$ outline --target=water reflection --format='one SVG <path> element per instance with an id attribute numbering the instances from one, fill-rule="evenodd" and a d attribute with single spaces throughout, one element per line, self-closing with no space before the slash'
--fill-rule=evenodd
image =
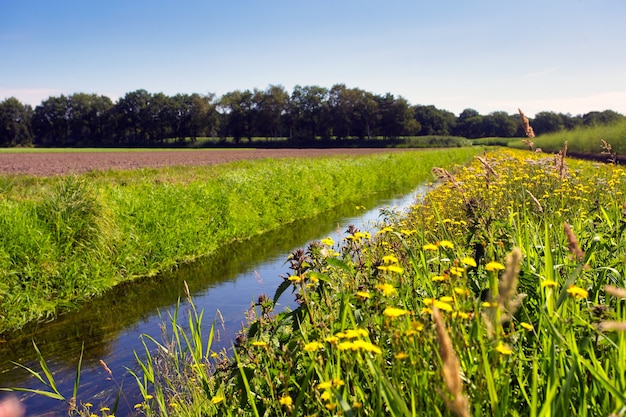
<path id="1" fill-rule="evenodd" d="M 62 315 L 52 322 L 34 324 L 18 333 L 9 335 L 0 345 L 0 386 L 16 386 L 41 389 L 41 384 L 37 383 L 24 371 L 14 366 L 11 361 L 38 368 L 32 345 L 34 340 L 53 371 L 62 393 L 71 395 L 79 354 L 84 349 L 79 401 L 102 402 L 110 406 L 117 391 L 114 381 L 109 380 L 99 361 L 104 360 L 113 372 L 118 383 L 126 384 L 125 392 L 132 396 L 136 395 L 134 383 L 128 376 L 126 369 L 135 367 L 134 351 L 143 351 L 139 334 L 148 334 L 159 340 L 161 336 L 160 324 L 174 308 L 180 298 L 184 298 L 184 282 L 188 285 L 198 309 L 204 309 L 207 327 L 219 309 L 224 320 L 215 348 L 229 347 L 234 334 L 240 330 L 245 318 L 245 311 L 261 292 L 272 295 L 288 268 L 285 262 L 289 253 L 310 241 L 331 235 L 338 239 L 349 223 L 364 228 L 377 220 L 380 208 L 388 206 L 402 206 L 414 200 L 417 191 L 394 199 L 387 199 L 391 193 L 368 196 L 358 201 L 358 205 L 375 208 L 365 211 L 356 210 L 355 203 L 346 204 L 313 219 L 291 223 L 281 228 L 247 240 L 230 244 L 208 257 L 165 274 L 120 285 L 76 311 Z M 47 412 L 47 416 L 67 414 L 60 403 L 37 396 L 26 396 L 25 400 L 31 416 Z M 131 408 L 138 399 L 130 397 L 129 401 Z M 59 410 L 50 414 L 49 409 Z"/>

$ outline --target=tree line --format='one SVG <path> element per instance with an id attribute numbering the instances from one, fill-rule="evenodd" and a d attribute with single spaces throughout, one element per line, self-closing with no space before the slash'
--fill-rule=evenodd
<path id="1" fill-rule="evenodd" d="M 165 143 L 193 141 L 200 137 L 232 138 L 235 144 L 254 137 L 273 139 L 286 139 L 292 143 L 305 144 L 319 139 L 340 140 L 381 138 L 387 140 L 409 136 L 458 136 L 467 138 L 498 137 L 520 137 L 525 135 L 518 115 L 499 111 L 484 115 L 471 108 L 463 110 L 458 117 L 454 113 L 428 105 L 412 105 L 403 97 L 390 94 L 378 95 L 356 88 L 348 88 L 342 83 L 329 88 L 317 86 L 295 86 L 291 94 L 279 85 L 270 85 L 264 90 L 236 90 L 219 97 L 213 94 L 178 94 L 170 96 L 141 89 L 127 93 L 115 102 L 103 95 L 80 93 L 50 97 L 34 108 L 12 97 L 0 102 L 0 146 L 76 147 L 81 146 L 159 146 Z M 623 115 L 610 110 L 575 116 L 551 112 L 540 112 L 530 121 L 537 135 L 586 125 L 607 124 L 623 119 Z"/>

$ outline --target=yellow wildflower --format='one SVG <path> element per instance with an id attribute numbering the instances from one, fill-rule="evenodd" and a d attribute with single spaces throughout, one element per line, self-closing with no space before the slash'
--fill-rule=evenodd
<path id="1" fill-rule="evenodd" d="M 460 287 L 456 287 L 455 286 L 454 291 L 457 295 L 469 295 L 470 293 L 468 289 L 458 288 Z"/>
<path id="2" fill-rule="evenodd" d="M 384 284 L 378 284 L 377 283 L 376 288 L 382 291 L 385 296 L 389 296 L 397 293 L 396 289 L 391 285 L 386 283 Z"/>
<path id="3" fill-rule="evenodd" d="M 424 305 L 429 306 L 433 304 L 437 300 L 433 298 L 424 298 L 423 301 Z"/>
<path id="4" fill-rule="evenodd" d="M 587 298 L 588 296 L 588 292 L 584 289 L 576 286 L 572 286 L 567 289 L 567 293 L 576 298 L 579 299 Z"/>
<path id="5" fill-rule="evenodd" d="M 327 238 L 322 239 L 319 241 L 325 245 L 329 246 L 333 247 L 335 243 L 334 241 L 331 237 L 327 237 Z"/>
<path id="6" fill-rule="evenodd" d="M 294 275 L 289 277 L 288 280 L 295 283 L 300 283 L 302 281 L 302 277 L 298 275 Z"/>
<path id="7" fill-rule="evenodd" d="M 511 348 L 501 342 L 495 348 L 500 354 L 507 355 L 511 355 L 513 352 Z"/>
<path id="8" fill-rule="evenodd" d="M 443 240 L 439 242 L 439 246 L 440 246 L 447 249 L 452 249 L 454 248 L 454 244 L 450 241 L 446 240 Z"/>
<path id="9" fill-rule="evenodd" d="M 349 329 L 345 331 L 345 338 L 351 339 L 359 337 L 364 337 L 368 336 L 368 332 L 365 329 L 359 328 L 355 329 Z"/>
<path id="10" fill-rule="evenodd" d="M 324 341 L 329 343 L 333 343 L 333 344 L 338 342 L 339 340 L 340 339 L 336 336 L 329 336 L 325 338 Z"/>
<path id="11" fill-rule="evenodd" d="M 555 281 L 551 280 L 546 280 L 541 282 L 541 288 L 546 287 L 550 288 L 555 287 L 559 284 Z"/>
<path id="12" fill-rule="evenodd" d="M 455 311 L 457 312 L 453 312 L 452 315 L 453 318 L 468 319 L 470 318 L 470 315 L 468 313 L 461 311 Z"/>
<path id="13" fill-rule="evenodd" d="M 356 294 L 359 298 L 367 299 L 371 298 L 371 294 L 369 292 L 361 291 L 357 291 Z"/>
<path id="14" fill-rule="evenodd" d="M 434 304 L 439 310 L 451 312 L 453 310 L 451 305 L 445 302 L 437 300 Z"/>
<path id="15" fill-rule="evenodd" d="M 397 258 L 393 255 L 384 255 L 382 259 L 384 263 L 397 263 L 399 262 Z"/>
<path id="16" fill-rule="evenodd" d="M 525 329 L 529 331 L 532 331 L 534 328 L 535 327 L 531 324 L 526 322 L 521 322 L 520 325 Z"/>
<path id="17" fill-rule="evenodd" d="M 331 388 L 332 385 L 332 381 L 323 381 L 325 382 L 321 382 L 315 387 L 320 390 L 325 390 Z"/>
<path id="18" fill-rule="evenodd" d="M 318 350 L 323 347 L 322 343 L 321 343 L 317 341 L 307 343 L 304 347 L 304 350 L 310 352 L 314 352 Z"/>
<path id="19" fill-rule="evenodd" d="M 388 265 L 387 268 L 388 271 L 393 272 L 400 274 L 402 274 L 404 271 L 405 270 L 401 267 L 397 265 Z"/>
<path id="20" fill-rule="evenodd" d="M 327 401 L 331 399 L 332 399 L 332 394 L 329 390 L 325 391 L 321 394 L 321 399 Z"/>
<path id="21" fill-rule="evenodd" d="M 378 354 L 382 354 L 382 350 L 377 346 L 369 342 L 362 340 L 355 340 L 354 344 L 353 344 L 355 349 L 361 349 L 369 352 Z"/>
<path id="22" fill-rule="evenodd" d="M 439 298 L 439 302 L 440 301 L 447 303 L 452 303 L 454 302 L 454 298 L 449 296 L 443 296 Z"/>
<path id="23" fill-rule="evenodd" d="M 409 357 L 409 355 L 403 352 L 400 352 L 395 355 L 395 359 L 401 360 L 405 359 Z"/>
<path id="24" fill-rule="evenodd" d="M 266 347 L 267 345 L 267 343 L 263 341 L 255 341 L 251 343 L 252 346 L 259 347 Z"/>
<path id="25" fill-rule="evenodd" d="M 477 267 L 477 265 L 474 259 L 470 257 L 464 257 L 461 261 L 462 264 L 473 267 Z"/>
<path id="26" fill-rule="evenodd" d="M 494 271 L 503 270 L 506 268 L 505 267 L 502 263 L 494 261 L 487 263 L 485 267 L 485 270 L 490 271 Z"/>
<path id="27" fill-rule="evenodd" d="M 425 251 L 434 251 L 438 250 L 438 247 L 434 244 L 426 244 L 421 248 Z"/>
<path id="28" fill-rule="evenodd" d="M 403 309 L 391 307 L 386 307 L 386 308 L 383 313 L 385 315 L 389 317 L 399 317 L 401 316 L 410 314 L 410 311 Z"/>
<path id="29" fill-rule="evenodd" d="M 279 399 L 279 403 L 288 407 L 290 407 L 293 403 L 293 401 L 291 397 L 287 395 L 285 395 Z"/>
<path id="30" fill-rule="evenodd" d="M 432 281 L 437 282 L 441 282 L 447 279 L 448 277 L 448 276 L 444 274 L 445 275 L 439 275 L 432 277 Z"/>
<path id="31" fill-rule="evenodd" d="M 338 349 L 342 351 L 345 350 L 354 350 L 355 348 L 354 343 L 352 342 L 342 342 L 338 344 Z"/>

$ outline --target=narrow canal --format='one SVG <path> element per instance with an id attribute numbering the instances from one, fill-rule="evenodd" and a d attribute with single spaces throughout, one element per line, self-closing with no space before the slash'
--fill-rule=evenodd
<path id="1" fill-rule="evenodd" d="M 206 258 L 160 276 L 118 286 L 103 296 L 83 306 L 80 310 L 63 315 L 50 322 L 33 325 L 0 341 L 0 387 L 19 387 L 47 390 L 45 386 L 12 362 L 21 363 L 40 372 L 33 345 L 33 341 L 43 354 L 61 393 L 71 398 L 81 349 L 83 356 L 77 402 L 91 402 L 97 412 L 102 405 L 113 408 L 119 385 L 123 386 L 124 395 L 120 401 L 117 416 L 133 415 L 133 405 L 141 401 L 136 384 L 128 369 L 138 371 L 135 352 L 143 356 L 142 334 L 150 335 L 158 341 L 162 341 L 162 325 L 181 299 L 181 317 L 185 312 L 185 281 L 189 288 L 197 308 L 203 310 L 207 331 L 214 319 L 217 323 L 218 337 L 213 346 L 213 350 L 230 349 L 233 340 L 245 322 L 245 312 L 261 293 L 272 296 L 282 280 L 280 275 L 288 272 L 287 256 L 296 249 L 305 248 L 308 242 L 330 236 L 337 241 L 341 240 L 348 225 L 352 224 L 362 230 L 374 231 L 382 209 L 404 210 L 425 191 L 424 186 L 403 194 L 388 192 L 365 197 L 359 201 L 344 205 L 314 218 L 288 224 L 281 228 L 242 242 L 235 242 Z M 66 416 L 68 411 L 65 403 L 34 394 L 22 394 L 21 398 L 27 408 L 27 416 Z M 284 294 L 280 301 L 288 304 L 290 295 Z M 113 378 L 104 370 L 102 360 L 112 372 Z"/>

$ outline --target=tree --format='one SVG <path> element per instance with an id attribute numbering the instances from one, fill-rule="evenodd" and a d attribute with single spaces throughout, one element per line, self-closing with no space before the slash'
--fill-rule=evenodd
<path id="1" fill-rule="evenodd" d="M 544 111 L 536 114 L 534 119 L 530 121 L 533 128 L 534 132 L 538 135 L 546 133 L 557 132 L 561 130 L 565 129 L 565 125 L 561 116 L 553 112 Z"/>
<path id="2" fill-rule="evenodd" d="M 485 137 L 513 137 L 516 135 L 518 126 L 506 112 L 497 111 L 488 115 L 483 118 L 483 133 Z"/>
<path id="3" fill-rule="evenodd" d="M 330 136 L 331 125 L 330 121 L 328 103 L 328 89 L 317 86 L 306 86 L 304 87 L 297 85 L 292 92 L 289 109 L 289 113 L 288 117 L 291 124 L 290 137 L 298 139 L 313 140 L 320 136 L 326 138 Z"/>
<path id="4" fill-rule="evenodd" d="M 587 113 L 582 117 L 584 126 L 590 126 L 611 124 L 624 119 L 624 116 L 614 111 L 610 110 L 606 110 L 598 113 L 597 111 Z"/>
<path id="5" fill-rule="evenodd" d="M 462 111 L 457 119 L 456 126 L 453 133 L 457 136 L 461 136 L 467 138 L 477 138 L 485 136 L 484 130 L 483 117 L 479 112 L 471 108 L 467 108 Z"/>
<path id="6" fill-rule="evenodd" d="M 0 103 L 0 146 L 22 146 L 31 144 L 33 137 L 31 126 L 31 118 L 32 110 L 30 106 L 22 104 L 16 97 L 11 97 Z"/>
<path id="7" fill-rule="evenodd" d="M 454 129 L 456 124 L 456 118 L 454 114 L 444 110 L 440 110 L 432 105 L 427 106 L 421 105 L 414 106 L 414 117 L 421 127 L 420 135 L 450 135 Z"/>
<path id="8" fill-rule="evenodd" d="M 287 111 L 289 95 L 282 85 L 270 85 L 263 91 L 255 90 L 253 97 L 254 118 L 253 122 L 255 134 L 259 136 L 278 138 L 284 136 L 284 116 Z"/>
<path id="9" fill-rule="evenodd" d="M 244 137 L 252 138 L 252 125 L 253 93 L 248 90 L 242 91 L 236 90 L 223 95 L 220 99 L 217 107 L 223 121 L 219 124 L 222 128 L 221 133 L 222 137 L 232 136 L 236 144 Z"/>
<path id="10" fill-rule="evenodd" d="M 70 107 L 68 98 L 63 95 L 56 97 L 50 97 L 42 102 L 39 106 L 36 106 L 31 119 L 34 137 L 33 143 L 44 146 L 73 146 L 70 135 L 70 127 L 69 123 L 70 117 Z"/>
<path id="11" fill-rule="evenodd" d="M 414 116 L 414 108 L 410 106 L 407 100 L 402 97 L 395 98 L 392 94 L 388 93 L 384 96 L 377 96 L 379 120 L 378 133 L 385 138 L 396 138 L 405 135 L 414 135 L 420 132 L 421 126 Z"/>

